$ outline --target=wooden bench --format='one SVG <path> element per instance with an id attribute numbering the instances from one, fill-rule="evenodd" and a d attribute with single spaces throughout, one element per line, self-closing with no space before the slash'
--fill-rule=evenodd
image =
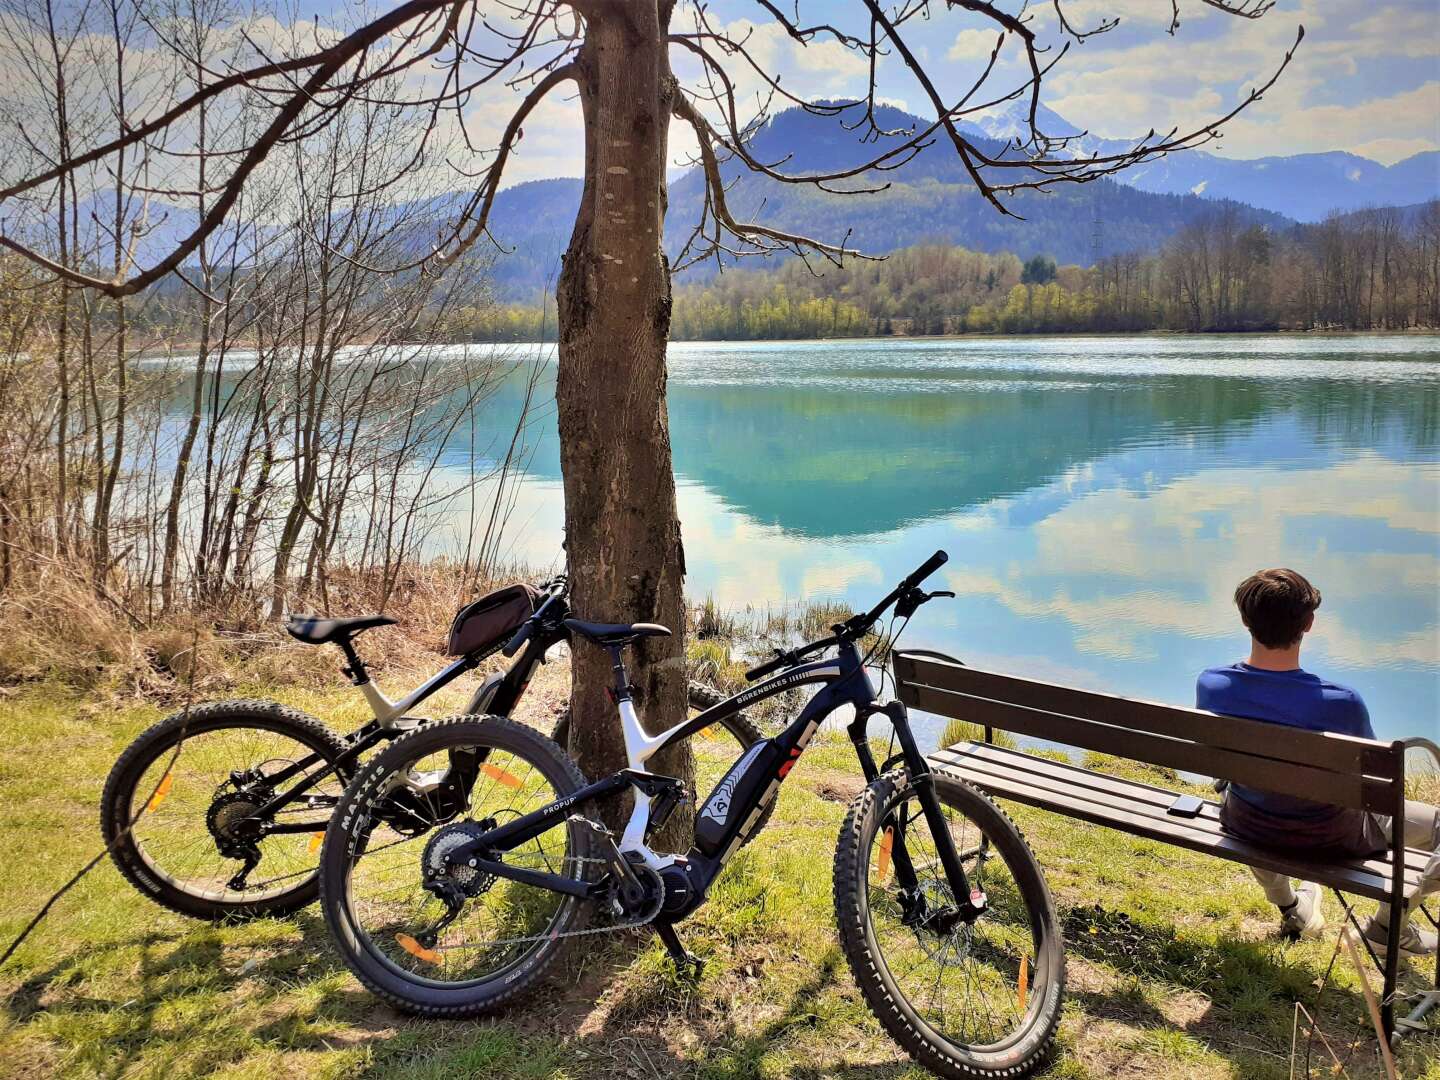
<path id="1" fill-rule="evenodd" d="M 1247 785 L 1272 792 L 1391 815 L 1404 814 L 1406 751 L 1414 746 L 1430 750 L 1440 763 L 1440 748 L 1422 738 L 1385 742 L 1282 728 L 1275 725 L 1077 689 L 975 669 L 933 653 L 901 652 L 895 656 L 897 695 L 907 707 L 977 724 L 985 738 L 944 747 L 929 757 L 933 767 L 960 778 L 990 794 L 1124 832 L 1328 886 L 1337 892 L 1348 919 L 1360 930 L 1348 894 L 1392 903 L 1392 937 L 1413 910 L 1438 923 L 1418 898 L 1421 873 L 1432 855 L 1395 843 L 1385 856 L 1329 862 L 1250 843 L 1221 830 L 1218 802 L 1205 800 L 1194 817 L 1171 812 L 1180 793 L 994 744 L 995 730 Z M 1370 952 L 1383 977 L 1382 1022 L 1388 1037 L 1396 1036 L 1395 997 L 1400 956 L 1392 949 L 1383 962 Z M 1440 993 L 1431 992 L 1399 1024 L 1401 1031 L 1417 1028 L 1440 1001 Z M 1434 982 L 1440 988 L 1439 959 Z"/>

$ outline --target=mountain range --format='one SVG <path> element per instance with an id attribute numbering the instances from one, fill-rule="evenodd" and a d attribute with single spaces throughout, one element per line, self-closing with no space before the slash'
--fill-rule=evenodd
<path id="1" fill-rule="evenodd" d="M 1001 216 L 976 190 L 952 149 L 936 140 L 901 167 L 875 177 L 889 186 L 877 194 L 840 194 L 773 180 L 733 163 L 723 167 L 730 207 L 735 216 L 877 254 L 924 242 L 954 243 L 985 252 L 1045 253 L 1063 262 L 1090 265 L 1098 255 L 1152 250 L 1219 203 L 1229 203 L 1246 219 L 1275 230 L 1369 204 L 1419 203 L 1440 195 L 1440 153 L 1419 154 L 1388 167 L 1348 153 L 1308 154 L 1243 161 L 1198 151 L 1176 154 L 1090 184 L 1062 184 L 1045 192 L 1021 192 L 1007 201 L 1016 217 Z M 507 252 L 494 267 L 501 298 L 525 298 L 553 282 L 579 200 L 580 180 L 556 179 L 517 184 L 496 197 L 491 231 Z M 785 161 L 788 173 L 820 173 L 871 160 L 885 143 L 862 143 L 836 119 L 793 108 L 776 114 L 749 142 L 755 158 Z M 704 207 L 704 177 L 695 167 L 672 179 L 665 234 L 673 256 Z M 1016 153 L 1008 146 L 1022 128 L 1021 106 L 1012 106 L 974 122 L 967 133 L 990 154 Z M 1091 137 L 1049 110 L 1037 117 L 1047 134 L 1072 136 L 1071 154 L 1113 154 L 1134 144 Z M 877 127 L 903 131 L 924 121 L 895 107 L 877 108 Z M 714 273 L 714 264 L 691 268 L 686 275 L 697 279 Z"/>
<path id="2" fill-rule="evenodd" d="M 1345 152 L 1238 160 L 1196 150 L 1175 154 L 1084 185 L 1063 184 L 1043 192 L 1021 192 L 1006 201 L 1017 217 L 1001 216 L 975 189 L 952 149 L 936 140 L 900 168 L 854 184 L 858 187 L 884 180 L 889 186 L 879 193 L 838 193 L 755 175 L 734 160 L 722 166 L 734 216 L 875 254 L 921 243 L 951 243 L 982 251 L 1048 255 L 1063 263 L 1091 264 L 1098 257 L 1157 248 L 1187 224 L 1227 203 L 1245 220 L 1276 230 L 1365 206 L 1418 204 L 1440 196 L 1440 152 L 1421 153 L 1388 167 Z M 576 177 L 519 183 L 498 193 L 489 228 L 500 249 L 492 276 L 500 299 L 529 301 L 553 285 L 570 234 L 582 184 Z M 862 143 L 840 120 L 795 108 L 775 114 L 751 139 L 750 150 L 758 160 L 785 161 L 784 170 L 795 174 L 828 172 L 874 158 L 885 142 Z M 666 246 L 673 258 L 702 212 L 706 185 L 699 168 L 689 169 L 670 180 Z M 150 227 L 136 251 L 141 265 L 149 265 L 194 227 L 194 210 L 151 203 Z M 991 155 L 1016 154 L 1011 143 L 1024 130 L 1022 106 L 1016 103 L 971 123 L 968 134 Z M 1046 134 L 1071 136 L 1074 154 L 1111 154 L 1129 148 L 1134 142 L 1091 137 L 1047 109 L 1037 115 Z M 416 220 L 442 221 L 467 198 L 457 192 L 395 208 Z M 923 120 L 886 105 L 875 110 L 881 129 L 909 129 Z M 416 253 L 433 243 L 434 227 L 415 228 Z M 712 263 L 687 270 L 688 279 L 700 279 L 716 271 Z"/>
<path id="3" fill-rule="evenodd" d="M 1440 152 L 1422 153 L 1388 167 L 1344 151 L 1239 161 L 1199 150 L 1170 155 L 1103 180 L 1016 194 L 1007 203 L 1020 218 L 1001 216 L 977 193 L 952 150 L 936 141 L 898 169 L 878 177 L 890 186 L 878 194 L 838 194 L 755 175 L 734 162 L 724 168 L 729 204 L 735 216 L 875 253 L 926 242 L 952 243 L 987 252 L 1044 253 L 1062 261 L 1089 265 L 1098 256 L 1155 248 L 1188 223 L 1227 202 L 1245 219 L 1276 230 L 1368 205 L 1416 204 L 1440 195 Z M 523 298 L 552 282 L 569 235 L 581 181 L 567 178 L 521 183 L 502 192 L 495 203 L 492 232 L 508 253 L 497 260 L 495 275 L 501 296 Z M 777 113 L 751 138 L 750 151 L 761 160 L 785 160 L 788 173 L 829 172 L 876 156 L 877 143 L 862 143 L 837 120 L 796 108 Z M 673 256 L 703 208 L 704 179 L 697 167 L 671 179 L 666 243 Z M 1023 129 L 1022 105 L 1016 103 L 970 124 L 967 133 L 992 154 L 1015 153 L 1010 144 Z M 1071 154 L 1113 154 L 1130 148 L 1134 141 L 1098 139 L 1079 130 L 1050 110 L 1036 117 L 1047 134 L 1072 136 Z M 894 107 L 881 107 L 876 118 L 881 129 L 907 129 L 924 121 Z M 705 277 L 714 267 L 698 266 L 686 276 Z"/>
<path id="4" fill-rule="evenodd" d="M 1228 199 L 1276 212 L 1302 222 L 1317 222 L 1332 212 L 1422 202 L 1440 194 L 1440 152 L 1427 150 L 1387 166 L 1355 154 L 1339 151 L 1246 159 L 1228 158 L 1198 149 L 1166 156 L 1118 174 L 1119 182 L 1146 192 Z M 1118 154 L 1134 146 L 1137 140 L 1107 139 L 1089 135 L 1043 105 L 1037 111 L 1037 124 L 1047 135 L 1071 137 L 1071 154 Z M 1001 141 L 1025 136 L 1026 104 L 1016 101 L 969 124 L 970 130 Z"/>

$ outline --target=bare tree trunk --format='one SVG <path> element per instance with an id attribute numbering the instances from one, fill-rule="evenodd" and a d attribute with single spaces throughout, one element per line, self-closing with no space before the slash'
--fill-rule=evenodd
<path id="1" fill-rule="evenodd" d="M 573 609 L 582 617 L 606 622 L 655 621 L 672 628 L 673 637 L 646 639 L 631 651 L 636 706 L 649 730 L 661 730 L 682 718 L 686 703 L 682 582 L 684 561 L 677 513 L 666 405 L 666 345 L 671 313 L 669 268 L 660 244 L 665 204 L 666 136 L 674 88 L 666 57 L 665 28 L 655 4 L 634 4 L 591 21 L 576 66 L 586 129 L 586 178 L 580 210 L 558 282 L 559 364 L 556 389 Z M 598 777 L 626 764 L 615 712 L 601 689 L 610 682 L 610 660 L 601 648 L 576 641 L 572 669 L 572 749 L 586 774 Z M 652 769 L 689 780 L 694 770 L 688 747 L 653 760 Z M 619 807 L 609 807 L 606 816 L 614 822 Z"/>
<path id="2" fill-rule="evenodd" d="M 213 284 L 207 243 L 202 243 L 198 250 L 203 288 L 200 301 L 199 320 L 200 338 L 196 360 L 190 413 L 177 457 L 165 514 L 165 529 L 161 576 L 161 610 L 166 613 L 172 608 L 180 540 L 180 513 L 192 457 L 202 418 L 213 312 L 211 294 Z M 207 181 L 207 110 L 202 107 L 198 114 L 197 148 L 198 152 L 197 168 L 198 188 L 202 194 L 198 197 L 197 211 L 202 218 L 206 209 L 204 193 Z M 195 84 L 200 89 L 204 84 L 203 69 L 196 65 Z M 195 43 L 197 56 L 203 43 L 203 33 L 197 32 Z"/>

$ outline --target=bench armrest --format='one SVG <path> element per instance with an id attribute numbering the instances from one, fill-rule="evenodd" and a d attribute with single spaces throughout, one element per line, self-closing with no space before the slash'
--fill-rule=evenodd
<path id="1" fill-rule="evenodd" d="M 1406 750 L 1420 749 L 1428 752 L 1438 768 L 1440 768 L 1440 746 L 1433 741 L 1422 737 L 1411 737 L 1400 741 Z"/>

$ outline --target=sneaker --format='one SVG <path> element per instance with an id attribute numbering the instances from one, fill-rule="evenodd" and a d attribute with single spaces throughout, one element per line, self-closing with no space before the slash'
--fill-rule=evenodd
<path id="1" fill-rule="evenodd" d="M 1435 933 L 1423 930 L 1408 922 L 1403 927 L 1400 934 L 1399 945 L 1402 958 L 1417 959 L 1434 956 L 1440 946 L 1440 940 Z M 1384 959 L 1388 951 L 1387 936 L 1387 927 L 1372 917 L 1366 925 L 1364 936 L 1379 958 Z"/>
<path id="2" fill-rule="evenodd" d="M 1281 931 L 1287 937 L 1312 940 L 1320 937 L 1326 925 L 1321 904 L 1322 892 L 1318 884 L 1303 881 L 1295 891 L 1297 897 L 1290 905 L 1279 908 L 1282 916 Z"/>

